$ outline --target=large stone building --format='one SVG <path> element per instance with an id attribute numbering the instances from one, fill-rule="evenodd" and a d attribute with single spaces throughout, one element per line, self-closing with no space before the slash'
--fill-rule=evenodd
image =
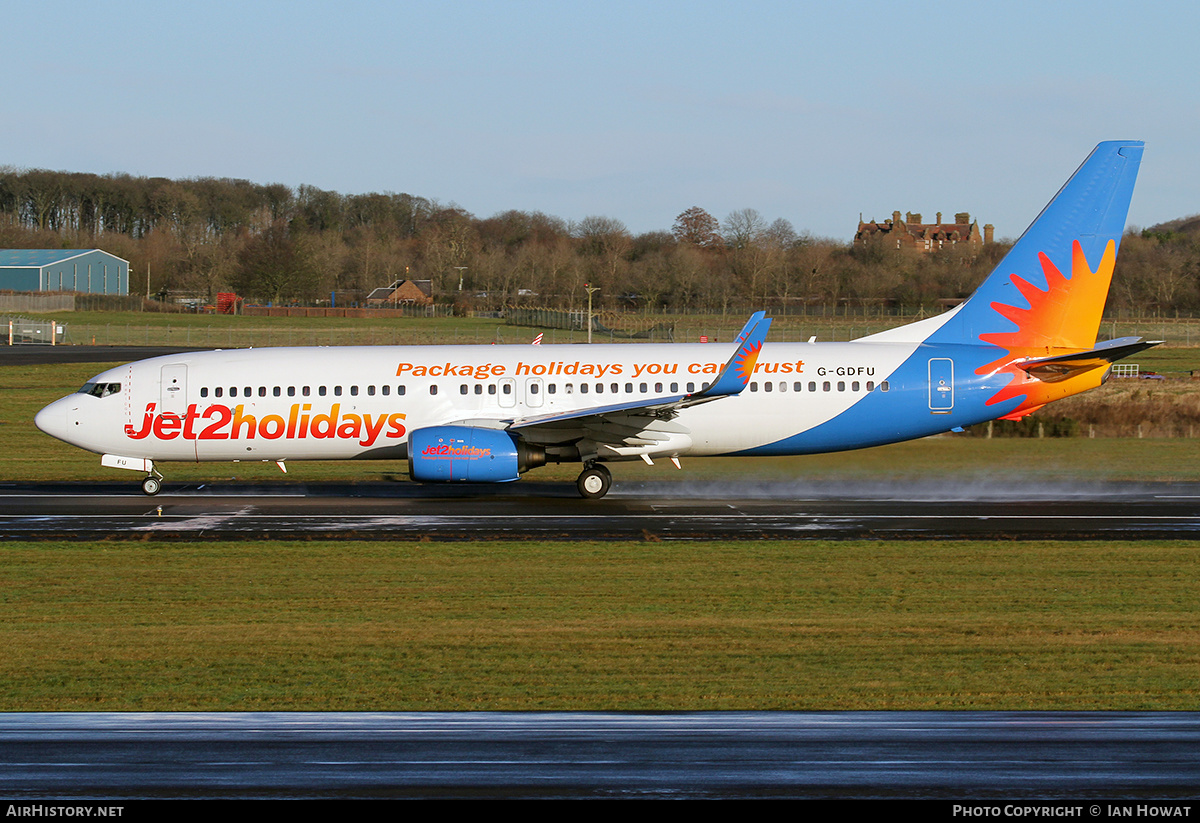
<path id="1" fill-rule="evenodd" d="M 21 292 L 67 292 L 124 295 L 129 293 L 129 262 L 99 249 L 81 250 L 47 249 L 0 249 L 0 289 Z"/>
<path id="2" fill-rule="evenodd" d="M 891 220 L 883 222 L 863 222 L 861 215 L 854 243 L 858 245 L 881 240 L 886 246 L 898 249 L 911 248 L 924 252 L 933 252 L 953 245 L 966 244 L 977 247 L 985 243 L 993 242 L 993 225 L 986 224 L 981 235 L 977 221 L 972 221 L 968 213 L 957 213 L 953 223 L 943 223 L 942 214 L 938 212 L 936 222 L 927 224 L 923 223 L 921 214 L 908 212 L 902 221 L 900 211 L 894 211 Z"/>

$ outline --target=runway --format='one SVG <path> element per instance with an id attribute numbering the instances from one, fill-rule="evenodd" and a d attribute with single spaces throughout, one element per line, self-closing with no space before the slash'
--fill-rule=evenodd
<path id="1" fill-rule="evenodd" d="M 1008 486 L 992 483 L 914 481 L 902 483 L 766 483 L 743 485 L 673 482 L 624 484 L 602 501 L 582 501 L 570 483 L 519 483 L 503 485 L 424 486 L 410 483 L 168 484 L 156 498 L 142 495 L 134 483 L 0 484 L 0 536 L 10 539 L 163 539 L 295 537 L 333 539 L 692 539 L 797 538 L 952 539 L 1200 539 L 1200 484 L 1174 483 Z"/>
<path id="2" fill-rule="evenodd" d="M 1200 716 L 1194 713 L 950 712 L 506 713 L 327 713 L 15 713 L 0 715 L 0 789 L 9 804 L 52 797 L 74 802 L 158 798 L 608 798 L 615 799 L 788 798 L 882 798 L 939 799 L 967 805 L 1017 809 L 1003 816 L 1038 816 L 1024 809 L 1030 801 L 1078 806 L 1077 817 L 1117 817 L 1113 803 L 1156 800 L 1156 816 L 1186 816 L 1200 791 Z"/>

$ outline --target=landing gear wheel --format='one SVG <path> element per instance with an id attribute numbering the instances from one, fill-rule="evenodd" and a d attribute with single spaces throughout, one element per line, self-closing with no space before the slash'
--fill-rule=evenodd
<path id="1" fill-rule="evenodd" d="M 154 496 L 161 490 L 161 481 L 157 478 L 153 476 L 148 476 L 142 480 L 141 486 L 142 490 L 147 496 Z"/>
<path id="2" fill-rule="evenodd" d="M 598 499 L 604 497 L 611 487 L 612 477 L 607 468 L 602 465 L 593 465 L 584 469 L 577 479 L 577 487 L 582 497 L 586 499 Z"/>

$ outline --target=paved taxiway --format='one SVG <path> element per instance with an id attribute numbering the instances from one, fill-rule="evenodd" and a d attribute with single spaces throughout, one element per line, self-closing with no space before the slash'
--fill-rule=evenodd
<path id="1" fill-rule="evenodd" d="M 653 714 L 622 713 L 16 713 L 0 715 L 0 791 L 10 804 L 26 798 L 271 797 L 608 797 L 612 798 L 811 797 L 935 798 L 1012 803 L 1039 798 L 1088 804 L 1106 800 L 1154 798 L 1176 804 L 1200 796 L 1200 715 L 1189 713 L 842 712 L 838 713 L 750 712 Z M 1109 816 L 1106 805 L 1086 816 Z"/>
<path id="2" fill-rule="evenodd" d="M 742 485 L 671 482 L 621 484 L 603 501 L 583 501 L 576 496 L 573 484 L 524 482 L 499 486 L 424 486 L 403 482 L 292 484 L 166 484 L 160 496 L 145 497 L 134 483 L 0 484 L 0 536 L 11 538 L 245 538 L 270 537 L 491 539 L 508 538 L 573 539 L 659 538 L 666 539 L 769 537 L 784 538 L 1045 538 L 1200 539 L 1200 484 L 1175 483 L 1013 486 L 984 483 L 805 484 L 784 482 Z"/>

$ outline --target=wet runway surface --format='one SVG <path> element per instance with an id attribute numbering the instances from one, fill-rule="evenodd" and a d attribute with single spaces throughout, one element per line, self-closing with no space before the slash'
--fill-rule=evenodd
<path id="1" fill-rule="evenodd" d="M 10 802 L 24 798 L 280 797 L 572 797 L 661 798 L 750 797 L 1001 798 L 1010 803 L 1037 798 L 1080 801 L 1159 798 L 1177 802 L 1200 796 L 1200 715 L 1192 713 L 851 712 L 837 713 L 751 712 L 655 714 L 620 713 L 295 713 L 15 713 L 0 716 L 0 791 Z"/>
<path id="2" fill-rule="evenodd" d="M 143 496 L 135 483 L 0 484 L 0 537 L 74 539 L 129 537 L 138 539 L 270 537 L 488 539 L 583 539 L 842 538 L 1200 539 L 1200 484 L 1174 483 L 1012 486 L 983 483 L 768 483 L 740 485 L 668 482 L 623 484 L 602 501 L 578 499 L 571 483 L 520 483 L 497 486 L 437 486 L 382 482 L 351 484 L 167 484 L 157 497 Z"/>

